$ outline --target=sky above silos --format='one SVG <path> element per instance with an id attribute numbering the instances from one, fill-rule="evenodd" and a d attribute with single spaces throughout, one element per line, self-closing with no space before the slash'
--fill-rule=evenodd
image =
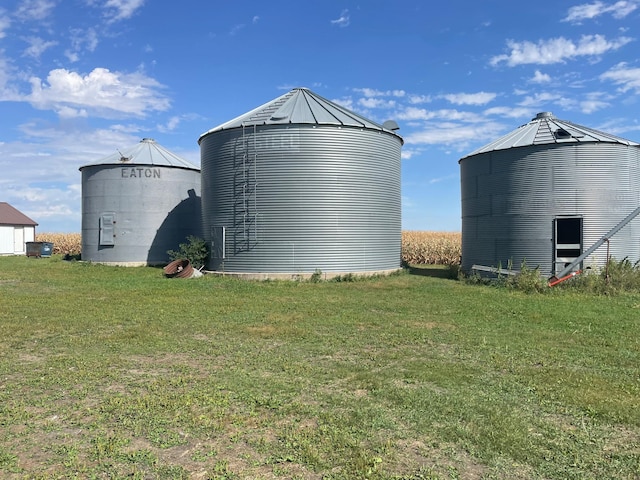
<path id="1" fill-rule="evenodd" d="M 460 231 L 460 158 L 531 120 L 538 112 L 551 111 L 556 117 L 639 142 L 640 134 L 640 0 L 577 2 L 533 2 L 454 0 L 433 3 L 420 0 L 378 1 L 241 1 L 178 2 L 166 0 L 4 0 L 0 5 L 0 197 L 39 223 L 38 232 L 79 232 L 81 228 L 81 176 L 78 168 L 148 138 L 199 166 L 199 135 L 296 87 L 305 87 L 378 123 L 394 119 L 405 142 L 402 152 L 402 225 L 404 230 Z"/>

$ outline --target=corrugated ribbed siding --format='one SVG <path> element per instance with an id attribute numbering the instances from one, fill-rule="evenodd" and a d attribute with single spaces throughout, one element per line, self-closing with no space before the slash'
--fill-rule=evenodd
<path id="1" fill-rule="evenodd" d="M 185 242 L 189 235 L 201 236 L 200 174 L 199 170 L 161 166 L 129 164 L 123 165 L 88 165 L 82 169 L 82 260 L 103 263 L 116 263 L 165 264 L 169 262 L 168 250 L 178 250 L 179 244 Z M 100 241 L 100 222 L 106 212 L 111 216 L 113 221 L 112 246 Z"/>
<path id="2" fill-rule="evenodd" d="M 462 220 L 462 268 L 467 271 L 475 264 L 505 267 L 510 261 L 517 270 L 524 260 L 531 267 L 539 266 L 542 272 L 551 273 L 553 269 L 553 222 L 556 217 L 567 216 L 583 217 L 583 250 L 593 244 L 640 204 L 640 150 L 637 146 L 603 143 L 535 146 L 485 153 L 461 160 Z M 628 258 L 634 262 L 640 259 L 640 218 L 637 218 L 610 240 L 610 254 L 617 259 Z M 585 265 L 603 265 L 607 256 L 604 245 L 585 261 Z"/>
<path id="3" fill-rule="evenodd" d="M 367 129 L 296 125 L 289 127 L 261 126 L 253 137 L 253 128 L 239 129 L 212 133 L 201 139 L 201 162 L 203 185 L 203 227 L 210 241 L 212 228 L 225 226 L 226 230 L 226 259 L 212 259 L 208 268 L 233 272 L 292 273 L 313 272 L 317 269 L 328 272 L 354 272 L 399 269 L 401 236 L 400 161 L 401 140 L 396 135 Z M 242 214 L 242 190 L 243 176 L 246 180 L 249 193 L 248 226 Z M 251 164 L 248 175 L 243 173 L 242 157 L 246 151 Z"/>

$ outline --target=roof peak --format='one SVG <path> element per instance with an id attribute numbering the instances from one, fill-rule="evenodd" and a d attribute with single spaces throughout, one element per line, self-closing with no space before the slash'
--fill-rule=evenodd
<path id="1" fill-rule="evenodd" d="M 520 147 L 549 144 L 605 143 L 622 144 L 630 146 L 640 146 L 640 144 L 620 137 L 556 118 L 551 112 L 540 112 L 532 120 L 509 133 L 463 157 L 466 158 L 483 153 Z"/>
<path id="2" fill-rule="evenodd" d="M 300 124 L 347 126 L 372 129 L 384 131 L 397 135 L 393 129 L 393 131 L 317 94 L 305 87 L 296 87 L 277 98 L 218 126 L 202 134 L 199 141 L 206 135 L 219 131 L 258 125 L 277 125 Z"/>
<path id="3" fill-rule="evenodd" d="M 548 111 L 544 111 L 546 112 L 539 112 L 532 120 L 532 121 L 540 119 L 549 118 L 555 118 L 552 112 Z"/>
<path id="4" fill-rule="evenodd" d="M 116 152 L 96 162 L 80 167 L 81 171 L 83 167 L 107 164 L 117 164 L 165 166 L 193 169 L 200 169 L 188 161 L 171 152 L 156 142 L 153 138 L 145 137 L 138 143 L 132 146 L 122 149 L 116 149 Z"/>

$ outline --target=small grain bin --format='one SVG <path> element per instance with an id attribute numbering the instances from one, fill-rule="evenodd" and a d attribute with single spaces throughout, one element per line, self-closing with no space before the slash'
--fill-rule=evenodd
<path id="1" fill-rule="evenodd" d="M 556 118 L 550 112 L 543 112 L 514 131 L 464 157 L 459 161 L 461 174 L 462 235 L 462 269 L 468 273 L 474 266 L 497 267 L 519 269 L 524 262 L 530 268 L 539 267 L 542 274 L 555 275 L 583 268 L 600 267 L 606 263 L 607 255 L 620 260 L 627 258 L 634 263 L 640 259 L 640 164 L 640 144 Z"/>
<path id="2" fill-rule="evenodd" d="M 167 250 L 175 250 L 190 235 L 201 236 L 200 172 L 197 167 L 167 150 L 151 139 L 146 138 L 136 145 L 105 158 L 99 162 L 81 167 L 82 177 L 82 260 L 101 263 L 124 265 L 161 265 L 170 261 Z"/>
<path id="3" fill-rule="evenodd" d="M 396 133 L 397 125 L 391 121 L 378 125 L 304 88 L 296 88 L 270 102 L 204 133 L 200 138 L 202 178 L 203 232 L 212 247 L 208 268 L 214 271 L 270 277 L 310 274 L 319 271 L 332 275 L 351 273 L 366 274 L 394 271 L 400 268 L 401 230 L 400 159 L 403 140 Z"/>

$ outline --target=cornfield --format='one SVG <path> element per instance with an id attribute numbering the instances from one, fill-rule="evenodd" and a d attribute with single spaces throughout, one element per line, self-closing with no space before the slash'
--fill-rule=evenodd
<path id="1" fill-rule="evenodd" d="M 456 265 L 460 264 L 461 250 L 461 233 L 457 232 L 408 231 L 402 231 L 402 245 L 401 249 L 403 262 L 416 265 L 423 264 Z"/>
<path id="2" fill-rule="evenodd" d="M 79 255 L 81 252 L 81 233 L 37 233 L 35 240 L 38 242 L 48 242 L 53 243 L 53 248 L 52 253 L 55 254 Z"/>
<path id="3" fill-rule="evenodd" d="M 456 232 L 408 231 L 402 231 L 402 262 L 415 265 L 422 264 L 459 265 L 461 253 L 461 234 Z M 81 251 L 81 233 L 38 233 L 35 241 L 53 243 L 53 254 L 79 255 Z"/>

